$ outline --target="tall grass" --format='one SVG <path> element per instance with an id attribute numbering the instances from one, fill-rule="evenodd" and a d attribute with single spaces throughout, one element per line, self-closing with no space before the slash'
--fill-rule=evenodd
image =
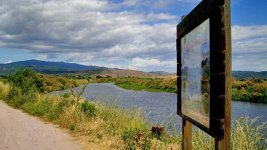
<path id="1" fill-rule="evenodd" d="M 127 111 L 117 107 L 118 106 L 113 106 L 90 102 L 83 99 L 79 96 L 68 94 L 58 97 L 49 95 L 39 94 L 37 90 L 30 90 L 37 84 L 29 84 L 34 82 L 24 82 L 27 80 L 18 80 L 24 83 L 19 86 L 15 86 L 14 82 L 11 86 L 0 82 L 0 98 L 3 98 L 6 102 L 12 106 L 23 110 L 31 115 L 36 116 L 59 125 L 60 127 L 68 129 L 71 133 L 79 138 L 88 149 L 93 144 L 99 147 L 95 149 L 142 149 L 147 150 L 151 149 L 162 150 L 168 149 L 177 150 L 181 149 L 181 135 L 177 133 L 172 135 L 172 136 L 164 132 L 159 135 L 151 133 L 151 125 L 142 116 L 138 110 L 133 110 Z M 266 122 L 257 126 L 256 121 L 258 119 L 249 119 L 247 116 L 236 121 L 232 128 L 231 149 L 236 150 L 242 149 L 251 150 L 265 150 L 267 146 L 266 132 L 267 128 Z M 193 135 L 193 149 L 205 150 L 214 148 L 214 139 L 203 132 L 199 130 L 194 130 Z M 28 80 L 36 81 L 34 75 L 33 78 L 28 77 Z M 20 86 L 27 86 L 22 88 Z M 21 90 L 26 88 L 28 90 Z"/>
<path id="2" fill-rule="evenodd" d="M 161 150 L 170 149 L 181 149 L 181 135 L 178 134 L 174 137 L 164 134 L 159 137 L 154 136 L 151 132 L 151 125 L 144 120 L 141 114 L 135 110 L 127 111 L 114 106 L 109 106 L 97 103 L 87 102 L 81 99 L 80 105 L 75 105 L 76 100 L 71 96 L 67 96 L 57 97 L 53 96 L 36 94 L 33 100 L 30 96 L 22 96 L 26 103 L 21 103 L 13 100 L 13 106 L 15 102 L 17 102 L 16 106 L 20 108 L 24 111 L 32 115 L 40 117 L 59 125 L 60 127 L 68 129 L 75 136 L 85 139 L 85 145 L 96 144 L 102 149 L 157 149 Z M 232 128 L 231 149 L 236 150 L 244 149 L 251 150 L 262 150 L 266 149 L 267 143 L 265 130 L 266 132 L 266 123 L 255 126 L 256 119 L 251 119 L 247 118 L 240 118 Z M 201 150 L 212 149 L 214 148 L 214 139 L 209 136 L 205 133 L 199 130 L 194 130 L 193 135 L 193 148 Z M 82 108 L 83 103 L 88 103 L 88 105 L 92 106 L 95 115 L 88 115 Z"/>
<path id="3" fill-rule="evenodd" d="M 267 148 L 267 132 L 266 134 L 267 128 L 267 123 L 265 122 L 261 124 L 260 125 L 257 121 L 258 118 L 249 119 L 251 118 L 247 117 L 242 117 L 235 121 L 231 129 L 231 149 L 234 150 L 266 150 Z M 205 149 L 214 149 L 214 139 L 202 131 L 198 129 L 193 132 L 193 145 L 194 149 L 204 150 Z"/>
<path id="4" fill-rule="evenodd" d="M 10 88 L 9 85 L 4 83 L 5 82 L 0 81 L 0 99 L 4 99 L 7 95 L 9 91 Z"/>
<path id="5" fill-rule="evenodd" d="M 267 148 L 267 122 L 263 123 L 259 125 L 257 122 L 257 118 L 251 119 L 250 119 L 247 117 L 242 117 L 244 118 L 239 118 L 239 119 L 235 121 L 234 127 L 232 129 L 232 142 L 231 144 L 232 148 L 237 150 L 237 149 L 256 150 L 266 150 Z"/>

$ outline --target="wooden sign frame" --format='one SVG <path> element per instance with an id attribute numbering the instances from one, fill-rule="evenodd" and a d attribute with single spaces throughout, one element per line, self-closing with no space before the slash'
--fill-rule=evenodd
<path id="1" fill-rule="evenodd" d="M 177 37 L 176 41 L 177 57 L 177 87 L 178 91 L 177 98 L 178 99 L 177 112 L 183 119 L 183 136 L 187 136 L 188 140 L 183 141 L 183 148 L 185 147 L 184 144 L 190 146 L 191 137 L 186 134 L 192 134 L 190 130 L 192 123 L 210 135 L 215 138 L 216 149 L 230 149 L 230 135 L 231 113 L 231 42 L 231 34 L 230 11 L 230 0 L 203 0 L 200 4 L 193 9 L 177 26 Z M 207 19 L 209 19 L 210 47 L 210 104 L 209 123 L 209 127 L 202 124 L 195 119 L 193 119 L 186 115 L 182 113 L 182 100 L 181 85 L 182 83 L 181 78 L 182 56 L 181 39 L 197 27 Z"/>

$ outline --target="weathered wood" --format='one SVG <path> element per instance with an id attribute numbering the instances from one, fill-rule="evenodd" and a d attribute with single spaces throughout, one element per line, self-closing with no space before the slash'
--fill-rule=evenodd
<path id="1" fill-rule="evenodd" d="M 182 123 L 182 133 L 183 131 L 182 147 L 183 150 L 192 150 L 192 126 L 191 122 L 190 122 L 183 118 Z"/>
<path id="2" fill-rule="evenodd" d="M 215 149 L 220 150 L 226 150 L 230 149 L 230 135 L 231 113 L 231 44 L 231 34 L 230 11 L 230 0 L 204 0 L 185 17 L 177 27 L 177 41 L 176 39 L 177 47 L 177 85 L 178 93 L 177 98 L 178 106 L 177 112 L 183 119 L 183 128 L 187 121 L 192 123 L 207 133 L 215 138 Z M 181 110 L 181 68 L 181 39 L 187 34 L 207 19 L 211 20 L 210 21 L 210 118 L 210 124 L 208 128 L 197 121 L 183 114 Z M 187 135 L 185 131 L 183 129 L 183 135 Z M 183 140 L 183 142 L 189 142 L 184 140 Z M 191 139 L 187 137 L 189 141 Z M 183 146 L 184 149 L 184 143 Z"/>
<path id="3" fill-rule="evenodd" d="M 218 150 L 230 150 L 230 144 L 231 138 L 230 140 L 231 116 L 231 87 L 232 87 L 231 83 L 232 73 L 231 60 L 232 56 L 231 45 L 231 22 L 230 15 L 231 17 L 230 8 L 230 0 L 225 0 L 224 6 L 221 11 L 222 21 L 224 31 L 221 31 L 226 34 L 224 34 L 224 38 L 225 44 L 224 42 L 225 60 L 225 81 L 226 79 L 225 86 L 225 98 L 224 117 L 224 136 L 220 139 L 215 139 L 215 149 Z"/>

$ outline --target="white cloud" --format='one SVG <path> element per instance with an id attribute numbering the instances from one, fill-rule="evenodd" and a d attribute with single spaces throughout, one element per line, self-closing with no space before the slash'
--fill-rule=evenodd
<path id="1" fill-rule="evenodd" d="M 133 13 L 129 11 L 113 11 L 117 7 L 111 2 L 103 0 L 67 0 L 51 1 L 25 0 L 16 5 L 13 1 L 6 1 L 0 8 L 0 39 L 1 43 L 0 47 L 5 48 L 13 48 L 26 49 L 33 53 L 37 53 L 43 59 L 59 59 L 67 61 L 72 61 L 82 63 L 94 63 L 102 60 L 111 64 L 115 63 L 107 60 L 114 60 L 118 65 L 125 62 L 124 60 L 130 61 L 134 58 L 138 56 L 149 58 L 157 58 L 161 60 L 167 60 L 174 59 L 175 47 L 176 17 L 165 13 L 150 13 L 146 15 L 139 13 Z M 127 1 L 127 3 L 133 3 L 138 1 Z M 120 58 L 120 62 L 116 61 Z"/>
<path id="2" fill-rule="evenodd" d="M 257 38 L 245 40 L 235 41 L 233 43 L 233 51 L 235 54 L 242 53 L 258 53 L 267 52 L 267 37 L 263 37 L 265 38 Z"/>
<path id="3" fill-rule="evenodd" d="M 256 53 L 260 53 L 267 52 L 267 25 L 257 25 L 253 26 L 233 26 L 232 29 L 233 49 L 233 53 L 235 54 Z"/>
<path id="4" fill-rule="evenodd" d="M 90 65 L 91 64 L 97 64 L 97 65 L 148 70 L 168 70 L 174 72 L 176 68 L 176 48 L 175 44 L 176 34 L 176 27 L 179 17 L 162 12 L 153 11 L 153 5 L 161 8 L 172 5 L 179 6 L 199 3 L 200 0 L 168 0 L 164 1 L 158 0 L 149 0 L 145 1 L 135 0 L 124 0 L 123 3 L 117 4 L 107 0 L 59 0 L 55 1 L 35 0 L 2 0 L 0 7 L 0 48 L 7 48 L 24 49 L 37 54 L 38 58 L 43 59 L 62 60 Z M 260 55 L 266 52 L 267 42 L 267 25 L 259 26 L 232 26 L 233 48 L 233 54 L 236 56 L 244 56 L 249 57 L 249 53 Z M 133 7 L 140 7 L 140 9 L 124 9 L 126 4 L 126 8 Z M 235 57 L 234 59 L 245 61 L 245 59 Z M 139 12 L 144 7 L 148 10 Z M 262 60 L 266 65 L 266 60 Z"/>
<path id="5" fill-rule="evenodd" d="M 233 54 L 233 70 L 247 70 L 258 71 L 267 70 L 267 25 L 256 25 L 252 26 L 233 26 L 232 29 L 232 36 L 233 40 L 232 44 Z"/>
<path id="6" fill-rule="evenodd" d="M 129 6 L 133 6 L 137 4 L 139 0 L 124 0 L 123 3 L 123 5 Z"/>
<path id="7" fill-rule="evenodd" d="M 6 61 L 8 62 L 4 62 L 4 64 L 12 63 L 14 61 Z"/>
<path id="8" fill-rule="evenodd" d="M 238 26 L 236 25 L 232 27 L 232 32 L 233 40 L 241 40 L 255 38 L 263 37 L 267 37 L 267 25 L 262 25 L 246 26 Z"/>
<path id="9" fill-rule="evenodd" d="M 135 57 L 137 58 L 133 58 L 131 63 L 129 67 L 129 69 L 140 70 L 167 70 L 173 72 L 176 70 L 170 70 L 171 67 L 173 69 L 175 66 L 176 68 L 176 62 L 175 60 L 167 61 L 161 61 L 157 59 L 153 58 L 145 58 Z"/>

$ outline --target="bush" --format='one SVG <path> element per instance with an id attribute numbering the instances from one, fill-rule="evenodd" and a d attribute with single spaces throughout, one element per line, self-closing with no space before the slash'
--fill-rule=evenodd
<path id="1" fill-rule="evenodd" d="M 123 141 L 124 139 L 126 146 L 127 144 L 126 149 L 131 149 L 129 150 L 136 149 L 137 149 L 138 145 L 139 145 L 140 139 L 139 137 L 142 135 L 139 129 L 135 128 L 127 128 L 123 131 L 122 135 Z"/>
<path id="2" fill-rule="evenodd" d="M 248 80 L 244 80 L 236 81 L 238 80 L 233 81 L 232 95 L 232 99 L 238 101 L 246 101 L 258 103 L 267 103 L 267 81 L 265 81 L 261 79 L 252 79 Z"/>
<path id="3" fill-rule="evenodd" d="M 86 101 L 84 102 L 82 102 L 81 105 L 81 109 L 88 117 L 92 117 L 96 115 L 96 110 L 97 110 L 95 106 Z"/>
<path id="4" fill-rule="evenodd" d="M 31 102 L 35 101 L 36 97 L 36 93 L 32 92 L 27 94 L 22 94 L 17 91 L 21 90 L 17 88 L 12 88 L 9 93 L 8 96 L 8 98 L 6 100 L 7 103 L 16 108 L 23 108 L 24 105 Z"/>
<path id="5" fill-rule="evenodd" d="M 27 68 L 25 68 L 25 69 L 21 71 L 17 71 L 15 74 L 8 77 L 8 81 L 11 83 L 12 87 L 17 87 L 21 88 L 21 94 L 26 94 L 30 92 L 31 91 L 44 92 L 44 84 L 42 79 L 38 77 L 36 73 Z"/>

